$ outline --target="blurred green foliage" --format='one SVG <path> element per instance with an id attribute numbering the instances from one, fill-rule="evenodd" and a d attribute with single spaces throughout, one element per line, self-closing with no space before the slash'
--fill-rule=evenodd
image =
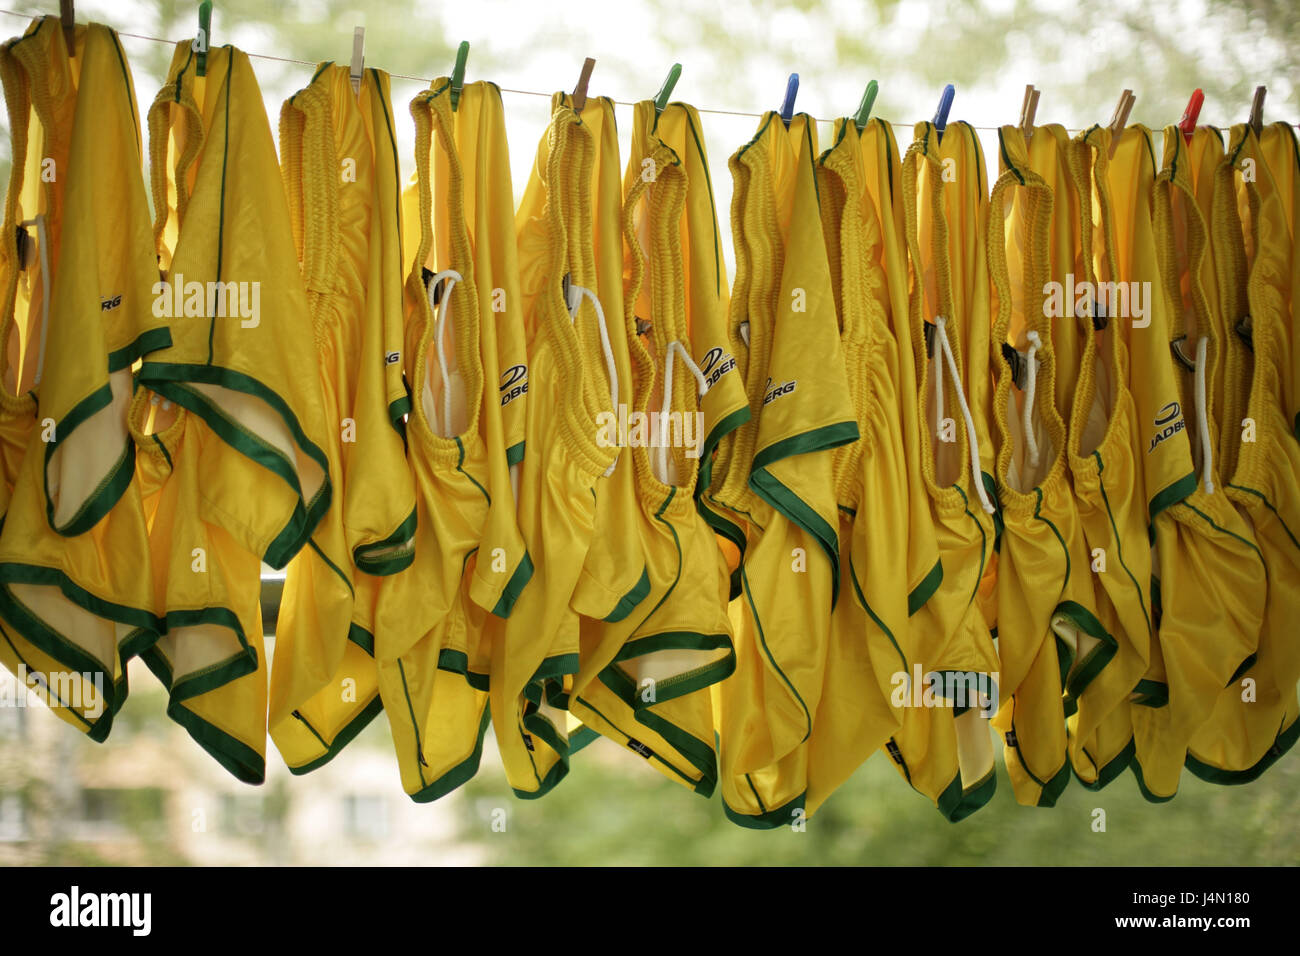
<path id="1" fill-rule="evenodd" d="M 724 819 L 719 796 L 706 800 L 668 780 L 613 743 L 598 741 L 575 757 L 568 779 L 536 803 L 513 798 L 501 774 L 484 769 L 465 789 L 469 799 L 460 804 L 461 839 L 483 846 L 494 864 L 659 866 L 664 865 L 1105 865 L 1128 866 L 1197 865 L 1294 865 L 1300 861 L 1300 830 L 1296 794 L 1300 792 L 1300 758 L 1290 753 L 1252 785 L 1216 787 L 1185 773 L 1178 795 L 1168 804 L 1147 803 L 1127 773 L 1096 794 L 1072 781 L 1054 809 L 1017 806 L 999 754 L 998 790 L 990 804 L 960 823 L 948 823 L 926 799 L 909 787 L 882 752 L 875 755 L 797 832 L 788 827 L 766 832 L 743 829 Z M 493 831 L 493 810 L 506 810 L 505 832 Z M 1096 808 L 1105 810 L 1105 832 L 1093 831 Z"/>

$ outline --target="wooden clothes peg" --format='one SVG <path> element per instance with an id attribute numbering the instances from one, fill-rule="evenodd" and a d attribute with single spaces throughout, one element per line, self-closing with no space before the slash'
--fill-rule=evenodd
<path id="1" fill-rule="evenodd" d="M 60 0 L 60 17 L 66 45 L 69 56 L 73 56 L 75 49 L 75 13 L 73 0 Z"/>
<path id="2" fill-rule="evenodd" d="M 1263 124 L 1262 119 L 1263 109 L 1266 92 L 1266 86 L 1258 86 L 1255 91 L 1252 104 L 1249 120 L 1249 125 L 1257 137 L 1261 134 Z"/>
<path id="3" fill-rule="evenodd" d="M 365 31 L 364 27 L 356 26 L 354 31 L 350 69 L 350 80 L 355 95 L 359 95 L 364 72 L 364 39 Z"/>
<path id="4" fill-rule="evenodd" d="M 1026 86 L 1020 119 L 1019 127 L 1028 143 L 1032 136 L 1037 107 L 1039 100 L 1040 92 L 1031 84 Z"/>
<path id="5" fill-rule="evenodd" d="M 594 58 L 586 57 L 578 81 L 572 94 L 573 108 L 580 113 L 585 107 L 588 94 L 589 81 L 596 62 Z"/>
<path id="6" fill-rule="evenodd" d="M 1118 141 L 1126 127 L 1129 116 L 1136 99 L 1131 90 L 1125 89 L 1122 93 L 1120 100 L 1113 115 L 1109 126 L 1112 132 L 1112 136 L 1107 158 L 1113 158 L 1118 145 Z"/>

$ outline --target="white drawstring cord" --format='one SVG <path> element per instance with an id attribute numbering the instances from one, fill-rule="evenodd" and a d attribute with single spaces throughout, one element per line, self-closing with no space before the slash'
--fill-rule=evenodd
<path id="1" fill-rule="evenodd" d="M 666 346 L 662 409 L 659 415 L 659 440 L 657 452 L 658 462 L 658 476 L 665 484 L 669 484 L 668 475 L 668 436 L 673 384 L 674 353 L 678 354 L 693 374 L 698 384 L 698 393 L 701 397 L 708 391 L 708 384 L 702 372 L 679 340 L 674 340 Z"/>
<path id="2" fill-rule="evenodd" d="M 1210 494 L 1214 492 L 1213 478 L 1212 449 L 1207 415 L 1206 376 L 1208 338 L 1203 336 L 1198 341 L 1197 346 L 1195 372 L 1195 403 L 1199 435 L 1202 452 L 1202 481 L 1206 492 Z"/>
<path id="3" fill-rule="evenodd" d="M 21 226 L 35 225 L 40 257 L 43 295 L 42 306 L 42 317 L 39 342 L 38 362 L 33 381 L 33 387 L 40 384 L 43 372 L 50 306 L 51 282 L 49 266 L 46 230 L 46 218 L 44 214 L 39 214 L 33 219 L 22 222 Z"/>
<path id="4" fill-rule="evenodd" d="M 1038 467 L 1040 460 L 1040 452 L 1032 426 L 1032 415 L 1035 398 L 1037 362 L 1034 355 L 1041 346 L 1041 339 L 1036 331 L 1028 331 L 1027 336 L 1028 341 L 1026 386 L 1022 414 L 1023 429 L 1028 452 L 1030 467 Z"/>
<path id="5" fill-rule="evenodd" d="M 941 360 L 935 366 L 935 435 L 942 440 L 942 431 L 945 407 L 943 388 L 943 361 Z M 945 317 L 937 316 L 935 324 L 941 335 L 946 321 Z"/>
<path id="6" fill-rule="evenodd" d="M 972 481 L 985 513 L 994 514 L 996 509 L 988 497 L 983 485 L 982 475 L 979 462 L 978 441 L 972 417 L 961 384 L 953 353 L 945 331 L 946 319 L 942 316 L 936 316 L 935 325 L 939 347 L 947 361 L 950 373 L 954 379 L 955 389 L 966 427 L 972 470 Z M 936 369 L 936 381 L 940 407 L 942 402 L 941 379 L 939 371 L 942 367 L 941 362 Z"/>
<path id="7" fill-rule="evenodd" d="M 606 363 L 610 385 L 611 407 L 617 415 L 619 403 L 619 393 L 618 374 L 608 334 L 604 312 L 598 297 L 591 289 L 573 284 L 569 285 L 569 300 L 567 304 L 571 320 L 576 322 L 576 316 L 583 295 L 589 297 L 596 312 L 601 343 Z M 613 473 L 618 460 L 617 455 L 604 474 L 607 476 Z"/>
<path id="8" fill-rule="evenodd" d="M 435 330 L 435 349 L 443 384 L 443 404 L 444 437 L 451 437 L 453 433 L 451 410 L 451 382 L 445 355 L 443 341 L 451 292 L 457 282 L 463 281 L 461 274 L 454 270 L 448 269 L 437 273 L 430 278 L 427 285 L 429 304 L 438 309 Z M 439 303 L 435 304 L 435 292 L 438 285 L 444 281 L 449 282 Z"/>

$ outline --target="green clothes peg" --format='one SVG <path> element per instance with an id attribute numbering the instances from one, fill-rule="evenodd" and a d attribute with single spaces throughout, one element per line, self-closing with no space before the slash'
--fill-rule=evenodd
<path id="1" fill-rule="evenodd" d="M 210 45 L 210 30 L 212 10 L 212 0 L 203 0 L 199 8 L 199 30 L 193 45 L 196 57 L 197 76 L 202 77 L 206 76 L 207 53 Z"/>
<path id="2" fill-rule="evenodd" d="M 660 115 L 667 106 L 673 90 L 680 77 L 682 68 L 680 63 L 676 63 L 671 68 L 660 90 L 654 100 L 656 116 Z"/>
<path id="3" fill-rule="evenodd" d="M 877 81 L 873 79 L 867 85 L 864 93 L 854 117 L 855 125 L 859 133 L 863 131 L 867 123 L 877 94 L 878 86 Z"/>
<path id="4" fill-rule="evenodd" d="M 451 78 L 450 99 L 451 110 L 456 111 L 464 82 L 464 78 L 469 50 L 469 41 L 462 41 L 459 45 Z"/>

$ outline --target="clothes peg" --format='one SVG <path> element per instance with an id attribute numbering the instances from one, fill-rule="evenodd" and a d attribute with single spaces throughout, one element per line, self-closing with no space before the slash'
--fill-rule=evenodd
<path id="1" fill-rule="evenodd" d="M 589 80 L 596 62 L 594 58 L 586 57 L 578 81 L 573 92 L 573 108 L 580 113 L 584 108 L 587 100 Z"/>
<path id="2" fill-rule="evenodd" d="M 1190 145 L 1197 125 L 1197 121 L 1204 102 L 1204 96 L 1201 89 L 1197 88 L 1190 97 L 1188 105 L 1178 125 L 1186 141 Z"/>
<path id="3" fill-rule="evenodd" d="M 1262 86 L 1258 86 L 1255 91 L 1249 119 L 1249 124 L 1257 137 L 1262 133 L 1262 120 L 1263 108 L 1266 92 L 1266 87 Z"/>
<path id="4" fill-rule="evenodd" d="M 942 91 L 933 121 L 936 133 L 936 141 L 940 143 L 947 124 L 950 110 L 955 94 L 955 88 L 953 84 L 947 84 Z"/>
<path id="5" fill-rule="evenodd" d="M 354 29 L 354 33 L 350 69 L 350 79 L 355 95 L 359 95 L 364 71 L 364 37 L 365 31 L 364 27 L 359 26 Z"/>
<path id="6" fill-rule="evenodd" d="M 789 75 L 785 96 L 780 111 L 780 115 L 783 123 L 788 130 L 793 115 L 795 99 L 797 95 L 799 84 L 799 76 L 796 72 Z"/>
<path id="7" fill-rule="evenodd" d="M 1034 127 L 1034 123 L 1040 92 L 1031 84 L 1026 86 L 1025 95 L 1023 100 L 1019 126 L 1027 143 L 1031 139 Z"/>
<path id="8" fill-rule="evenodd" d="M 869 119 L 870 115 L 878 89 L 877 81 L 873 79 L 867 85 L 854 117 L 855 126 L 859 133 L 863 131 Z"/>
<path id="9" fill-rule="evenodd" d="M 1124 89 L 1110 124 L 1112 135 L 1108 156 L 1113 159 L 1120 138 L 1126 126 L 1131 109 L 1136 100 L 1136 98 L 1130 89 Z"/>
<path id="10" fill-rule="evenodd" d="M 72 56 L 75 48 L 75 16 L 73 0 L 60 0 L 60 15 L 62 27 L 69 56 Z"/>
<path id="11" fill-rule="evenodd" d="M 668 104 L 673 90 L 680 77 L 682 67 L 680 63 L 674 63 L 670 70 L 654 101 L 656 117 L 661 114 Z"/>
<path id="12" fill-rule="evenodd" d="M 450 98 L 450 105 L 453 112 L 457 109 L 460 96 L 464 83 L 464 78 L 469 48 L 469 41 L 462 41 L 459 45 L 451 77 Z"/>
<path id="13" fill-rule="evenodd" d="M 212 4 L 211 0 L 203 0 L 199 8 L 199 29 L 192 47 L 196 55 L 196 71 L 198 77 L 206 77 L 207 54 L 210 47 Z"/>

